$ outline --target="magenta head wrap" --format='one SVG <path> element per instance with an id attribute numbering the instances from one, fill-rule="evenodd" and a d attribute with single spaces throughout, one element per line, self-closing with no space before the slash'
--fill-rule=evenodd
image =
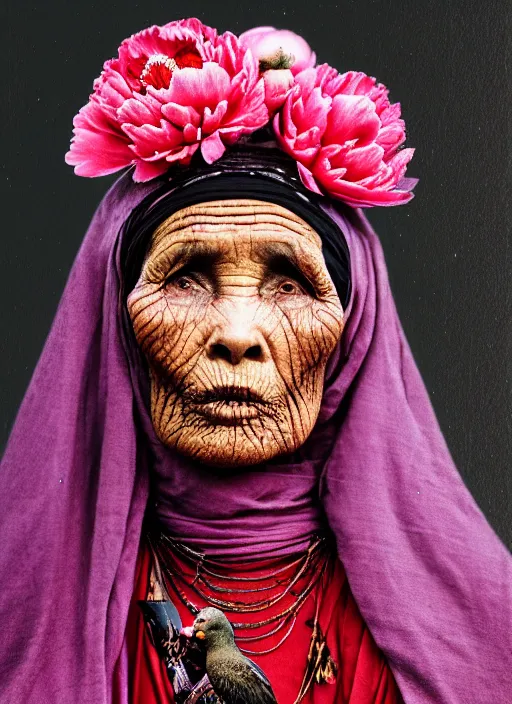
<path id="1" fill-rule="evenodd" d="M 127 217 L 155 184 L 135 185 L 127 174 L 112 187 L 97 210 L 75 262 L 49 336 L 17 418 L 2 464 L 0 580 L 0 701 L 12 704 L 111 704 L 113 688 L 122 692 L 121 704 L 127 704 L 123 642 L 143 518 L 148 499 L 150 473 L 164 466 L 167 473 L 181 472 L 188 462 L 164 448 L 156 439 L 143 408 L 136 354 L 123 331 L 119 232 Z M 381 246 L 361 209 L 347 217 L 335 206 L 325 205 L 326 212 L 341 228 L 350 249 L 352 288 L 342 340 L 330 364 L 320 416 L 314 432 L 329 440 L 329 455 L 318 469 L 317 490 L 357 604 L 376 641 L 388 659 L 406 704 L 508 704 L 512 687 L 512 572 L 509 554 L 489 526 L 456 471 L 397 316 Z M 280 470 L 296 471 L 281 457 Z M 308 458 L 301 464 L 308 474 Z"/>

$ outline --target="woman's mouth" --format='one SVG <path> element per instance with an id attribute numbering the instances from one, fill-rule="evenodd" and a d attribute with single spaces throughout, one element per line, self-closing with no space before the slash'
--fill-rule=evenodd
<path id="1" fill-rule="evenodd" d="M 248 387 L 230 386 L 225 386 L 186 395 L 187 401 L 195 407 L 195 411 L 212 422 L 224 425 L 236 425 L 247 420 L 257 418 L 262 412 L 266 404 L 261 395 Z"/>

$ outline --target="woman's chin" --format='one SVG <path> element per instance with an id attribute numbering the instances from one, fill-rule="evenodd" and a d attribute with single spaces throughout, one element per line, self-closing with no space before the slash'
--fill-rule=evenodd
<path id="1" fill-rule="evenodd" d="M 285 434 L 282 428 L 267 427 L 259 422 L 255 423 L 253 418 L 241 419 L 235 423 L 231 422 L 231 418 L 220 418 L 220 422 L 209 421 L 206 429 L 204 417 L 200 426 L 196 429 L 189 427 L 175 434 L 157 433 L 161 442 L 168 447 L 197 462 L 214 467 L 230 469 L 253 466 L 267 462 L 279 456 L 291 453 L 303 443 L 303 439 L 295 438 L 289 433 Z"/>

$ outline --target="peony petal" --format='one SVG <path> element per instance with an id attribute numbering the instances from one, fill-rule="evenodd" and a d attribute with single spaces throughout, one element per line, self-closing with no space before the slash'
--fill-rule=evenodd
<path id="1" fill-rule="evenodd" d="M 349 71 L 341 75 L 342 83 L 339 90 L 346 95 L 363 95 L 369 93 L 374 87 L 376 82 L 374 78 L 369 77 L 365 73 L 357 71 Z"/>
<path id="2" fill-rule="evenodd" d="M 228 103 L 228 109 L 222 122 L 224 127 L 235 128 L 239 126 L 243 128 L 244 133 L 249 133 L 265 125 L 269 120 L 269 116 L 267 108 L 264 101 L 264 86 L 263 79 L 259 79 L 255 85 L 245 94 L 241 98 L 238 102 L 233 102 L 230 96 Z"/>
<path id="3" fill-rule="evenodd" d="M 298 128 L 301 132 L 313 125 L 317 127 L 322 135 L 327 128 L 329 111 L 331 109 L 332 99 L 328 96 L 323 96 L 320 89 L 316 87 L 306 98 L 303 107 L 303 115 L 301 119 L 296 122 Z"/>
<path id="4" fill-rule="evenodd" d="M 376 143 L 383 147 L 384 151 L 386 157 L 390 157 L 406 139 L 404 122 L 401 120 L 389 124 L 379 130 L 379 133 L 376 139 Z"/>
<path id="5" fill-rule="evenodd" d="M 92 100 L 74 117 L 74 135 L 71 142 L 70 149 L 65 156 L 66 163 L 75 167 L 75 174 L 90 177 L 111 174 L 128 165 L 133 161 L 133 155 L 129 148 L 129 139 L 124 135 L 113 114 L 106 111 L 96 100 Z"/>
<path id="6" fill-rule="evenodd" d="M 251 53 L 242 48 L 238 39 L 233 33 L 228 31 L 223 33 L 222 38 L 222 42 L 218 44 L 214 57 L 214 61 L 218 63 L 219 67 L 223 68 L 229 76 L 233 78 L 243 69 L 244 59 L 248 59 L 256 71 L 258 70 L 258 65 L 256 60 Z"/>
<path id="7" fill-rule="evenodd" d="M 218 132 L 215 133 L 203 140 L 201 144 L 201 153 L 203 157 L 208 164 L 211 164 L 221 157 L 225 150 L 225 146 L 222 141 Z"/>
<path id="8" fill-rule="evenodd" d="M 335 69 L 328 64 L 323 64 L 317 67 L 317 76 L 315 85 L 320 88 L 321 88 L 322 94 L 332 96 L 342 91 L 343 78 L 336 69 Z"/>
<path id="9" fill-rule="evenodd" d="M 204 134 L 209 134 L 219 126 L 227 111 L 228 107 L 228 102 L 223 99 L 216 107 L 213 114 L 209 107 L 205 107 L 202 123 L 202 129 Z"/>
<path id="10" fill-rule="evenodd" d="M 185 141 L 190 143 L 191 142 L 199 141 L 201 133 L 201 129 L 191 124 L 187 124 L 183 130 L 183 136 Z"/>
<path id="11" fill-rule="evenodd" d="M 298 169 L 301 180 L 304 185 L 310 190 L 318 194 L 323 195 L 322 191 L 319 188 L 312 173 L 302 164 L 298 162 Z"/>
<path id="12" fill-rule="evenodd" d="M 133 175 L 133 180 L 136 182 L 145 182 L 157 177 L 166 172 L 169 168 L 169 164 L 164 160 L 156 162 L 150 162 L 142 160 L 137 160 Z"/>
<path id="13" fill-rule="evenodd" d="M 95 93 L 104 101 L 113 107 L 119 107 L 127 99 L 132 97 L 132 91 L 125 79 L 119 72 L 109 67 L 107 70 L 103 71 L 99 79 L 95 80 L 94 87 Z"/>
<path id="14" fill-rule="evenodd" d="M 308 131 L 297 136 L 294 144 L 294 148 L 300 151 L 302 151 L 313 147 L 318 149 L 320 146 L 320 141 L 321 133 L 319 127 L 315 126 L 311 127 Z"/>
<path id="15" fill-rule="evenodd" d="M 395 182 L 396 183 L 404 176 L 407 166 L 414 154 L 415 150 L 414 148 L 407 148 L 401 150 L 387 162 L 393 171 Z"/>
<path id="16" fill-rule="evenodd" d="M 80 176 L 89 177 L 94 177 L 112 174 L 132 163 L 133 157 L 126 142 L 120 142 L 115 145 L 105 135 L 92 133 L 79 133 L 74 137 L 69 150 L 65 156 L 65 161 L 68 165 L 75 166 L 75 173 Z"/>
<path id="17" fill-rule="evenodd" d="M 204 64 L 202 69 L 187 68 L 174 71 L 169 92 L 170 102 L 192 107 L 201 114 L 206 106 L 214 110 L 219 102 L 229 96 L 230 86 L 230 79 L 228 73 L 218 65 L 209 62 Z"/>
<path id="18" fill-rule="evenodd" d="M 294 83 L 294 78 L 291 70 L 268 70 L 263 73 L 265 92 L 265 102 L 269 112 L 272 115 L 281 107 Z"/>
<path id="19" fill-rule="evenodd" d="M 121 124 L 133 124 L 139 126 L 146 124 L 152 124 L 157 127 L 160 122 L 160 110 L 139 95 L 137 98 L 133 98 L 126 101 L 117 112 L 118 119 Z"/>
<path id="20" fill-rule="evenodd" d="M 187 165 L 190 161 L 191 158 L 198 148 L 199 147 L 199 143 L 188 145 L 184 145 L 182 149 L 177 150 L 165 157 L 168 162 L 178 162 L 183 165 Z"/>
<path id="21" fill-rule="evenodd" d="M 373 89 L 368 92 L 368 97 L 374 102 L 376 107 L 376 111 L 379 117 L 388 109 L 390 104 L 388 96 L 389 92 L 385 86 L 381 84 L 377 84 Z"/>
<path id="22" fill-rule="evenodd" d="M 217 30 L 207 25 L 206 25 L 196 18 L 186 18 L 184 19 L 170 22 L 162 27 L 162 32 L 168 32 L 172 30 L 175 31 L 176 26 L 185 31 L 193 33 L 196 37 L 200 37 L 204 40 L 213 41 L 217 39 Z"/>
<path id="23" fill-rule="evenodd" d="M 284 104 L 281 112 L 277 114 L 273 122 L 276 132 L 283 136 L 283 138 L 291 141 L 295 139 L 297 135 L 297 128 L 293 119 L 292 113 L 293 103 L 293 97 L 289 95 Z"/>
<path id="24" fill-rule="evenodd" d="M 141 158 L 154 160 L 154 156 L 158 158 L 177 148 L 181 148 L 183 144 L 183 133 L 165 121 L 161 121 L 159 128 L 153 125 L 147 124 L 140 126 L 129 124 L 122 124 L 123 130 L 132 140 L 134 153 Z"/>
<path id="25" fill-rule="evenodd" d="M 376 114 L 374 105 L 370 99 L 365 96 L 337 95 L 333 99 L 331 109 L 328 115 L 327 126 L 323 139 L 323 143 L 337 143 L 342 144 L 348 140 L 357 138 L 362 145 L 371 142 L 377 137 L 380 126 L 380 120 Z"/>
<path id="26" fill-rule="evenodd" d="M 297 149 L 295 140 L 296 128 L 291 121 L 288 124 L 287 131 L 282 130 L 282 124 L 286 117 L 282 111 L 276 114 L 273 121 L 274 132 L 278 143 L 283 150 L 289 154 L 299 162 L 306 166 L 310 165 L 314 159 L 320 147 L 320 143 L 309 148 L 302 150 Z"/>
<path id="27" fill-rule="evenodd" d="M 385 126 L 399 120 L 401 113 L 401 107 L 400 103 L 396 103 L 388 106 L 379 116 L 384 127 Z"/>
<path id="28" fill-rule="evenodd" d="M 354 146 L 355 139 L 342 145 L 338 144 L 332 144 L 325 146 L 321 148 L 322 155 L 323 155 L 331 161 L 338 163 L 339 159 L 343 159 L 344 155 L 348 153 Z"/>
<path id="29" fill-rule="evenodd" d="M 188 124 L 191 124 L 197 127 L 200 125 L 201 119 L 200 114 L 193 108 L 189 106 L 181 105 L 172 102 L 162 105 L 161 110 L 162 115 L 173 124 L 178 127 L 183 127 Z"/>
<path id="30" fill-rule="evenodd" d="M 384 153 L 383 148 L 376 144 L 372 143 L 363 147 L 354 148 L 349 151 L 343 157 L 343 167 L 347 169 L 345 177 L 347 181 L 358 181 L 363 178 L 370 176 L 376 172 L 381 164 Z"/>
<path id="31" fill-rule="evenodd" d="M 325 64 L 316 68 L 309 68 L 305 69 L 295 76 L 296 83 L 299 87 L 297 95 L 308 95 L 315 87 L 319 87 L 319 78 L 322 74 L 322 71 L 326 65 Z"/>
<path id="32" fill-rule="evenodd" d="M 256 38 L 262 35 L 265 35 L 271 32 L 277 31 L 275 27 L 271 26 L 258 26 L 240 34 L 239 38 L 243 46 L 245 46 L 246 40 Z"/>
<path id="33" fill-rule="evenodd" d="M 397 184 L 397 190 L 408 191 L 412 191 L 416 186 L 419 181 L 419 178 L 407 177 L 403 177 Z"/>
<path id="34" fill-rule="evenodd" d="M 343 201 L 355 207 L 392 206 L 407 203 L 413 198 L 414 193 L 396 190 L 378 189 L 370 189 L 348 181 L 337 181 L 336 183 L 322 184 L 330 195 Z"/>

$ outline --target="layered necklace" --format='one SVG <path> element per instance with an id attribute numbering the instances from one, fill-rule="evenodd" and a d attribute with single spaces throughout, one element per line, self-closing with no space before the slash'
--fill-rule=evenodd
<path id="1" fill-rule="evenodd" d="M 332 682 L 335 677 L 337 667 L 331 657 L 318 621 L 321 595 L 330 573 L 335 552 L 326 536 L 314 535 L 307 548 L 277 560 L 259 560 L 243 564 L 242 576 L 233 576 L 233 568 L 192 549 L 160 531 L 153 530 L 147 537 L 153 558 L 153 570 L 159 588 L 166 599 L 173 601 L 168 593 L 173 593 L 194 616 L 206 605 L 216 607 L 228 615 L 234 630 L 238 646 L 245 655 L 264 655 L 277 650 L 288 638 L 292 632 L 300 610 L 311 594 L 315 600 L 315 616 L 310 623 L 312 633 L 305 674 L 295 704 L 299 704 L 313 683 Z"/>

